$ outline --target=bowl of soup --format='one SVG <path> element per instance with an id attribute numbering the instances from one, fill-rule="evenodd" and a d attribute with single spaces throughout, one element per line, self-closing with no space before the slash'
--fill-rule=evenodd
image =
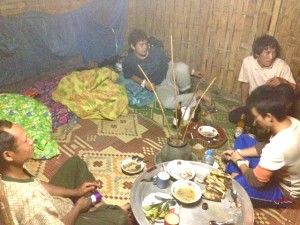
<path id="1" fill-rule="evenodd" d="M 202 191 L 200 187 L 195 183 L 191 181 L 187 180 L 178 180 L 172 184 L 171 189 L 172 195 L 179 201 L 186 204 L 189 204 L 197 202 L 201 197 L 202 195 Z"/>

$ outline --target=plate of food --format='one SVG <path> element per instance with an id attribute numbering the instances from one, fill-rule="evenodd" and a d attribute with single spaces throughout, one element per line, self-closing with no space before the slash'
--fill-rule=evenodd
<path id="1" fill-rule="evenodd" d="M 197 202 L 201 197 L 202 195 L 202 191 L 200 187 L 195 183 L 191 181 L 187 180 L 178 180 L 172 184 L 171 189 L 172 195 L 179 201 L 186 204 L 189 204 Z"/>
<path id="2" fill-rule="evenodd" d="M 127 158 L 121 162 L 121 168 L 125 173 L 132 174 L 136 174 L 142 171 L 143 170 L 145 165 L 143 161 L 141 161 L 135 160 L 131 158 Z"/>
<path id="3" fill-rule="evenodd" d="M 163 223 L 164 219 L 164 216 L 170 212 L 173 212 L 177 214 L 179 213 L 179 205 L 171 195 L 165 193 L 159 192 L 155 192 L 157 193 L 152 193 L 146 196 L 143 201 L 142 204 L 143 210 L 145 214 L 147 219 L 149 219 L 152 223 L 156 222 Z"/>
<path id="4" fill-rule="evenodd" d="M 192 165 L 186 161 L 182 160 L 174 160 L 170 162 L 169 162 L 166 169 L 167 169 L 167 171 L 174 179 L 179 180 L 188 180 L 192 179 L 195 175 L 195 170 L 193 166 L 194 165 Z"/>
<path id="5" fill-rule="evenodd" d="M 214 127 L 208 126 L 200 126 L 198 129 L 198 133 L 203 136 L 208 138 L 212 138 L 216 137 L 219 133 L 218 132 Z"/>

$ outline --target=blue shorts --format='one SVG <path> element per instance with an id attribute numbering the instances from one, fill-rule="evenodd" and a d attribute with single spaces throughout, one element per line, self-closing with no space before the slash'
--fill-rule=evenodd
<path id="1" fill-rule="evenodd" d="M 225 172 L 230 173 L 238 173 L 239 175 L 234 178 L 241 186 L 245 189 L 253 203 L 258 206 L 275 207 L 282 207 L 287 205 L 291 203 L 290 199 L 285 198 L 278 184 L 274 186 L 268 188 L 260 189 L 255 188 L 250 186 L 245 178 L 242 174 L 238 167 L 233 163 L 229 162 L 226 167 Z M 256 145 L 257 141 L 248 135 L 240 135 L 236 140 L 234 144 L 234 149 L 243 149 L 247 148 L 252 147 Z M 245 159 L 249 161 L 249 168 L 255 168 L 258 164 L 261 157 L 245 157 Z"/>

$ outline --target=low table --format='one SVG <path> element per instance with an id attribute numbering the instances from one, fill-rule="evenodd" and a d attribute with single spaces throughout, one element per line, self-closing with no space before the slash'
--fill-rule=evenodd
<path id="1" fill-rule="evenodd" d="M 186 132 L 185 138 L 186 140 L 195 139 L 197 138 L 203 140 L 207 143 L 207 148 L 218 148 L 225 144 L 228 139 L 227 138 L 225 131 L 220 126 L 208 124 L 205 124 L 201 122 L 192 122 L 188 125 L 187 134 Z M 205 126 L 204 125 L 210 126 L 214 128 L 218 131 L 218 135 L 214 138 L 210 138 L 203 136 L 198 132 L 198 128 L 201 126 Z M 184 126 L 181 130 L 181 134 L 183 135 L 186 129 L 186 126 Z"/>
<path id="2" fill-rule="evenodd" d="M 209 201 L 202 198 L 197 202 L 192 204 L 180 204 L 179 217 L 180 215 L 180 224 L 185 225 L 192 225 L 199 224 L 208 225 L 210 220 L 222 221 L 233 218 L 235 225 L 253 225 L 254 221 L 254 212 L 252 204 L 248 195 L 241 185 L 232 179 L 233 188 L 238 192 L 238 202 L 242 205 L 239 208 L 232 205 L 232 198 L 230 194 L 230 190 L 227 190 L 225 198 L 220 202 Z M 132 188 L 130 196 L 130 201 L 133 213 L 137 221 L 141 225 L 151 225 L 150 221 L 148 221 L 142 207 L 142 203 L 145 197 L 152 193 L 161 192 L 171 195 L 171 186 L 174 180 L 171 180 L 168 187 L 164 189 L 160 189 L 150 181 L 159 172 L 164 170 L 164 166 L 167 167 L 168 161 L 154 166 L 140 174 L 135 181 Z M 189 161 L 194 166 L 196 173 L 196 177 L 202 180 L 209 174 L 213 167 L 202 163 Z M 202 209 L 202 205 L 205 201 L 209 205 L 207 210 Z M 203 191 L 206 185 L 203 184 L 198 184 Z M 155 223 L 155 225 L 160 225 L 163 223 Z"/>

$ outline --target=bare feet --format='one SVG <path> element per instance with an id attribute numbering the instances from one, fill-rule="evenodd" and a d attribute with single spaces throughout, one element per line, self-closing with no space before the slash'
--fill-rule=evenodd
<path id="1" fill-rule="evenodd" d="M 233 179 L 240 174 L 236 173 L 232 173 L 231 176 L 232 180 Z"/>
<path id="2" fill-rule="evenodd" d="M 128 203 L 127 203 L 121 207 L 124 212 L 125 210 L 125 212 L 128 216 L 128 223 L 131 225 L 136 224 L 132 221 L 134 221 L 134 217 L 131 210 L 131 205 Z"/>

